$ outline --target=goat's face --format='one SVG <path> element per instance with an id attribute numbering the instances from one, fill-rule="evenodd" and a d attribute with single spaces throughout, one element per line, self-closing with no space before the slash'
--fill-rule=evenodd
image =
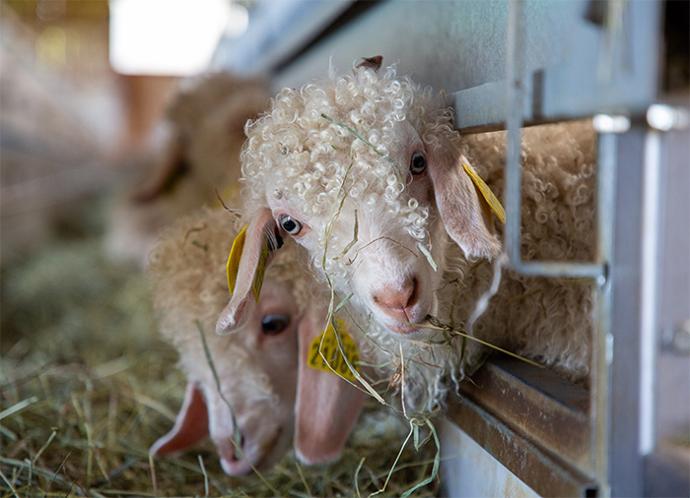
<path id="1" fill-rule="evenodd" d="M 291 444 L 294 424 L 294 405 L 297 377 L 297 335 L 298 309 L 289 286 L 269 279 L 262 288 L 260 300 L 246 322 L 236 334 L 217 338 L 234 344 L 236 348 L 227 348 L 216 361 L 219 376 L 227 381 L 222 391 L 230 399 L 237 426 L 233 428 L 228 405 L 220 396 L 217 388 L 209 377 L 203 384 L 209 402 L 210 434 L 220 454 L 223 468 L 229 475 L 239 475 L 249 473 L 253 467 L 261 469 L 271 467 L 282 456 Z M 241 448 L 237 448 L 231 438 L 234 432 L 240 435 Z"/>
<path id="2" fill-rule="evenodd" d="M 266 198 L 274 220 L 285 236 L 291 236 L 310 253 L 315 269 L 343 295 L 350 295 L 373 314 L 378 321 L 394 332 L 412 333 L 434 308 L 434 291 L 439 285 L 442 272 L 433 270 L 430 258 L 437 264 L 442 264 L 446 238 L 433 199 L 433 186 L 427 170 L 429 155 L 418 131 L 408 121 L 396 122 L 387 134 L 386 155 L 382 156 L 353 136 L 345 164 L 341 152 L 333 149 L 331 157 L 322 157 L 322 163 L 337 164 L 342 171 L 342 189 L 338 186 L 329 209 L 317 212 L 307 210 L 303 199 L 290 193 L 279 180 L 266 182 Z M 316 182 L 317 188 L 310 192 L 316 198 L 328 196 L 329 185 Z"/>
<path id="3" fill-rule="evenodd" d="M 186 344 L 181 351 L 182 364 L 190 379 L 185 400 L 174 429 L 151 448 L 153 453 L 161 454 L 180 451 L 208 434 L 215 444 L 223 470 L 230 475 L 248 474 L 254 468 L 262 469 L 272 466 L 287 450 L 292 440 L 294 421 L 293 409 L 297 382 L 297 307 L 287 284 L 268 280 L 263 287 L 260 299 L 237 334 L 219 337 L 209 330 L 205 335 L 219 384 L 200 344 Z"/>

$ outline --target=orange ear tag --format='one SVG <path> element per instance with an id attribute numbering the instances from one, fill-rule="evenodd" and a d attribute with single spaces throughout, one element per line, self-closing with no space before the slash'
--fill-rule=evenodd
<path id="1" fill-rule="evenodd" d="M 347 362 L 341 353 L 333 324 L 330 322 L 325 331 L 312 340 L 308 353 L 307 364 L 310 368 L 330 373 L 346 379 L 352 382 L 356 381 L 354 376 L 347 363 L 348 361 L 356 370 L 359 359 L 359 353 L 357 344 L 347 332 L 347 327 L 345 323 L 342 319 L 336 318 L 334 320 L 342 345 L 342 349 L 347 359 Z"/>
<path id="2" fill-rule="evenodd" d="M 506 216 L 505 211 L 501 203 L 488 186 L 469 163 L 465 156 L 461 155 L 460 160 L 465 171 L 481 194 L 486 203 L 488 204 L 491 210 L 503 225 L 506 221 Z"/>
<path id="3" fill-rule="evenodd" d="M 235 287 L 240 263 L 243 249 L 246 237 L 246 232 L 249 225 L 244 225 L 235 238 L 232 244 L 228 257 L 226 265 L 226 273 L 229 293 L 232 295 Z"/>

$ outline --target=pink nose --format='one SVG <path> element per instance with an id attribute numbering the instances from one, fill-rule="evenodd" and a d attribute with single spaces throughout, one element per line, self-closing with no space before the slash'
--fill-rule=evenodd
<path id="1" fill-rule="evenodd" d="M 410 320 L 405 310 L 415 305 L 418 299 L 418 286 L 416 277 L 412 277 L 405 280 L 402 286 L 398 287 L 388 286 L 383 287 L 380 291 L 374 293 L 372 297 L 375 304 L 385 313 L 393 318 L 404 321 Z"/>

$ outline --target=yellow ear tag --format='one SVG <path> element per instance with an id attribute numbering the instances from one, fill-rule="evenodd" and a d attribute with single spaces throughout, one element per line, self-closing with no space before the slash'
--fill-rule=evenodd
<path id="1" fill-rule="evenodd" d="M 228 257 L 226 265 L 226 273 L 229 293 L 232 295 L 234 291 L 243 249 L 246 237 L 246 232 L 249 225 L 244 225 L 235 238 L 232 244 Z"/>
<path id="2" fill-rule="evenodd" d="M 462 165 L 464 169 L 489 206 L 493 213 L 495 214 L 502 224 L 505 224 L 506 220 L 505 210 L 498 199 L 480 176 L 475 171 L 464 156 L 461 156 Z"/>
<path id="3" fill-rule="evenodd" d="M 235 238 L 231 247 L 226 264 L 226 270 L 228 289 L 231 295 L 234 291 L 240 263 L 245 242 L 248 225 L 244 225 Z M 269 252 L 268 242 L 264 240 L 259 258 L 252 287 L 253 295 L 258 303 L 265 273 Z"/>
<path id="4" fill-rule="evenodd" d="M 352 382 L 356 380 L 342 355 L 338 346 L 338 342 L 333 325 L 330 322 L 325 331 L 312 340 L 308 353 L 307 363 L 310 368 L 330 373 L 344 378 Z M 335 317 L 334 321 L 341 340 L 343 351 L 348 362 L 356 369 L 359 361 L 359 355 L 358 346 L 347 332 L 347 327 L 344 321 Z M 324 360 L 324 356 L 328 361 L 328 363 Z"/>

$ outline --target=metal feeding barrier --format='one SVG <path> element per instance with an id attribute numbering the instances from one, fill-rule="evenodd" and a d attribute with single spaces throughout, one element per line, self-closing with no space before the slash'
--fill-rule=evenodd
<path id="1" fill-rule="evenodd" d="M 645 475 L 644 461 L 655 449 L 654 407 L 655 389 L 655 353 L 658 336 L 657 330 L 658 280 L 656 273 L 659 259 L 660 192 L 662 133 L 687 127 L 687 110 L 653 103 L 643 116 L 637 115 L 634 103 L 623 115 L 596 114 L 592 120 L 598 135 L 597 220 L 597 249 L 595 262 L 574 262 L 522 261 L 521 248 L 521 131 L 525 106 L 525 81 L 524 65 L 525 35 L 524 0 L 510 0 L 508 14 L 506 72 L 507 114 L 506 119 L 507 137 L 505 205 L 508 214 L 505 232 L 505 244 L 511 268 L 519 274 L 551 278 L 586 278 L 595 280 L 595 310 L 590 403 L 590 434 L 589 467 L 596 480 L 596 488 L 585 489 L 583 494 L 641 496 L 653 490 L 649 474 Z M 616 230 L 616 222 L 635 212 L 629 210 L 635 199 L 623 192 L 616 198 L 617 189 L 628 189 L 632 183 L 641 200 L 637 228 L 626 233 Z M 610 1 L 606 6 L 610 25 L 614 22 L 610 16 L 623 16 L 625 5 L 620 1 Z M 633 156 L 624 152 L 632 139 L 642 146 L 641 154 Z M 640 304 L 640 313 L 635 321 L 623 316 Z M 627 172 L 623 172 L 621 158 L 636 160 Z M 658 19 L 658 9 L 649 22 L 647 31 L 655 33 L 654 19 Z M 636 283 L 624 274 L 636 267 Z M 635 369 L 635 357 L 639 358 L 639 377 L 634 379 Z M 630 377 L 638 389 L 629 389 Z M 648 64 L 656 66 L 657 60 L 651 59 Z M 641 295 L 636 295 L 638 281 Z"/>
<path id="2" fill-rule="evenodd" d="M 607 350 L 611 344 L 609 337 L 610 313 L 610 287 L 607 283 L 607 271 L 611 253 L 611 229 L 614 223 L 610 215 L 614 193 L 611 172 L 614 165 L 610 158 L 599 157 L 597 187 L 597 259 L 595 263 L 577 262 L 523 261 L 521 253 L 521 170 L 520 159 L 522 147 L 521 136 L 525 95 L 524 80 L 524 4 L 522 0 L 511 0 L 509 6 L 507 33 L 506 88 L 508 106 L 506 124 L 507 132 L 505 178 L 505 204 L 508 215 L 505 230 L 505 245 L 510 267 L 516 272 L 524 275 L 555 278 L 562 277 L 595 279 L 596 285 L 596 323 L 593 343 L 591 391 L 589 405 L 590 438 L 589 461 L 599 484 L 606 483 L 608 474 L 606 437 L 609 425 L 609 415 L 606 394 L 609 388 Z M 611 146 L 604 137 L 599 152 L 608 153 Z"/>

